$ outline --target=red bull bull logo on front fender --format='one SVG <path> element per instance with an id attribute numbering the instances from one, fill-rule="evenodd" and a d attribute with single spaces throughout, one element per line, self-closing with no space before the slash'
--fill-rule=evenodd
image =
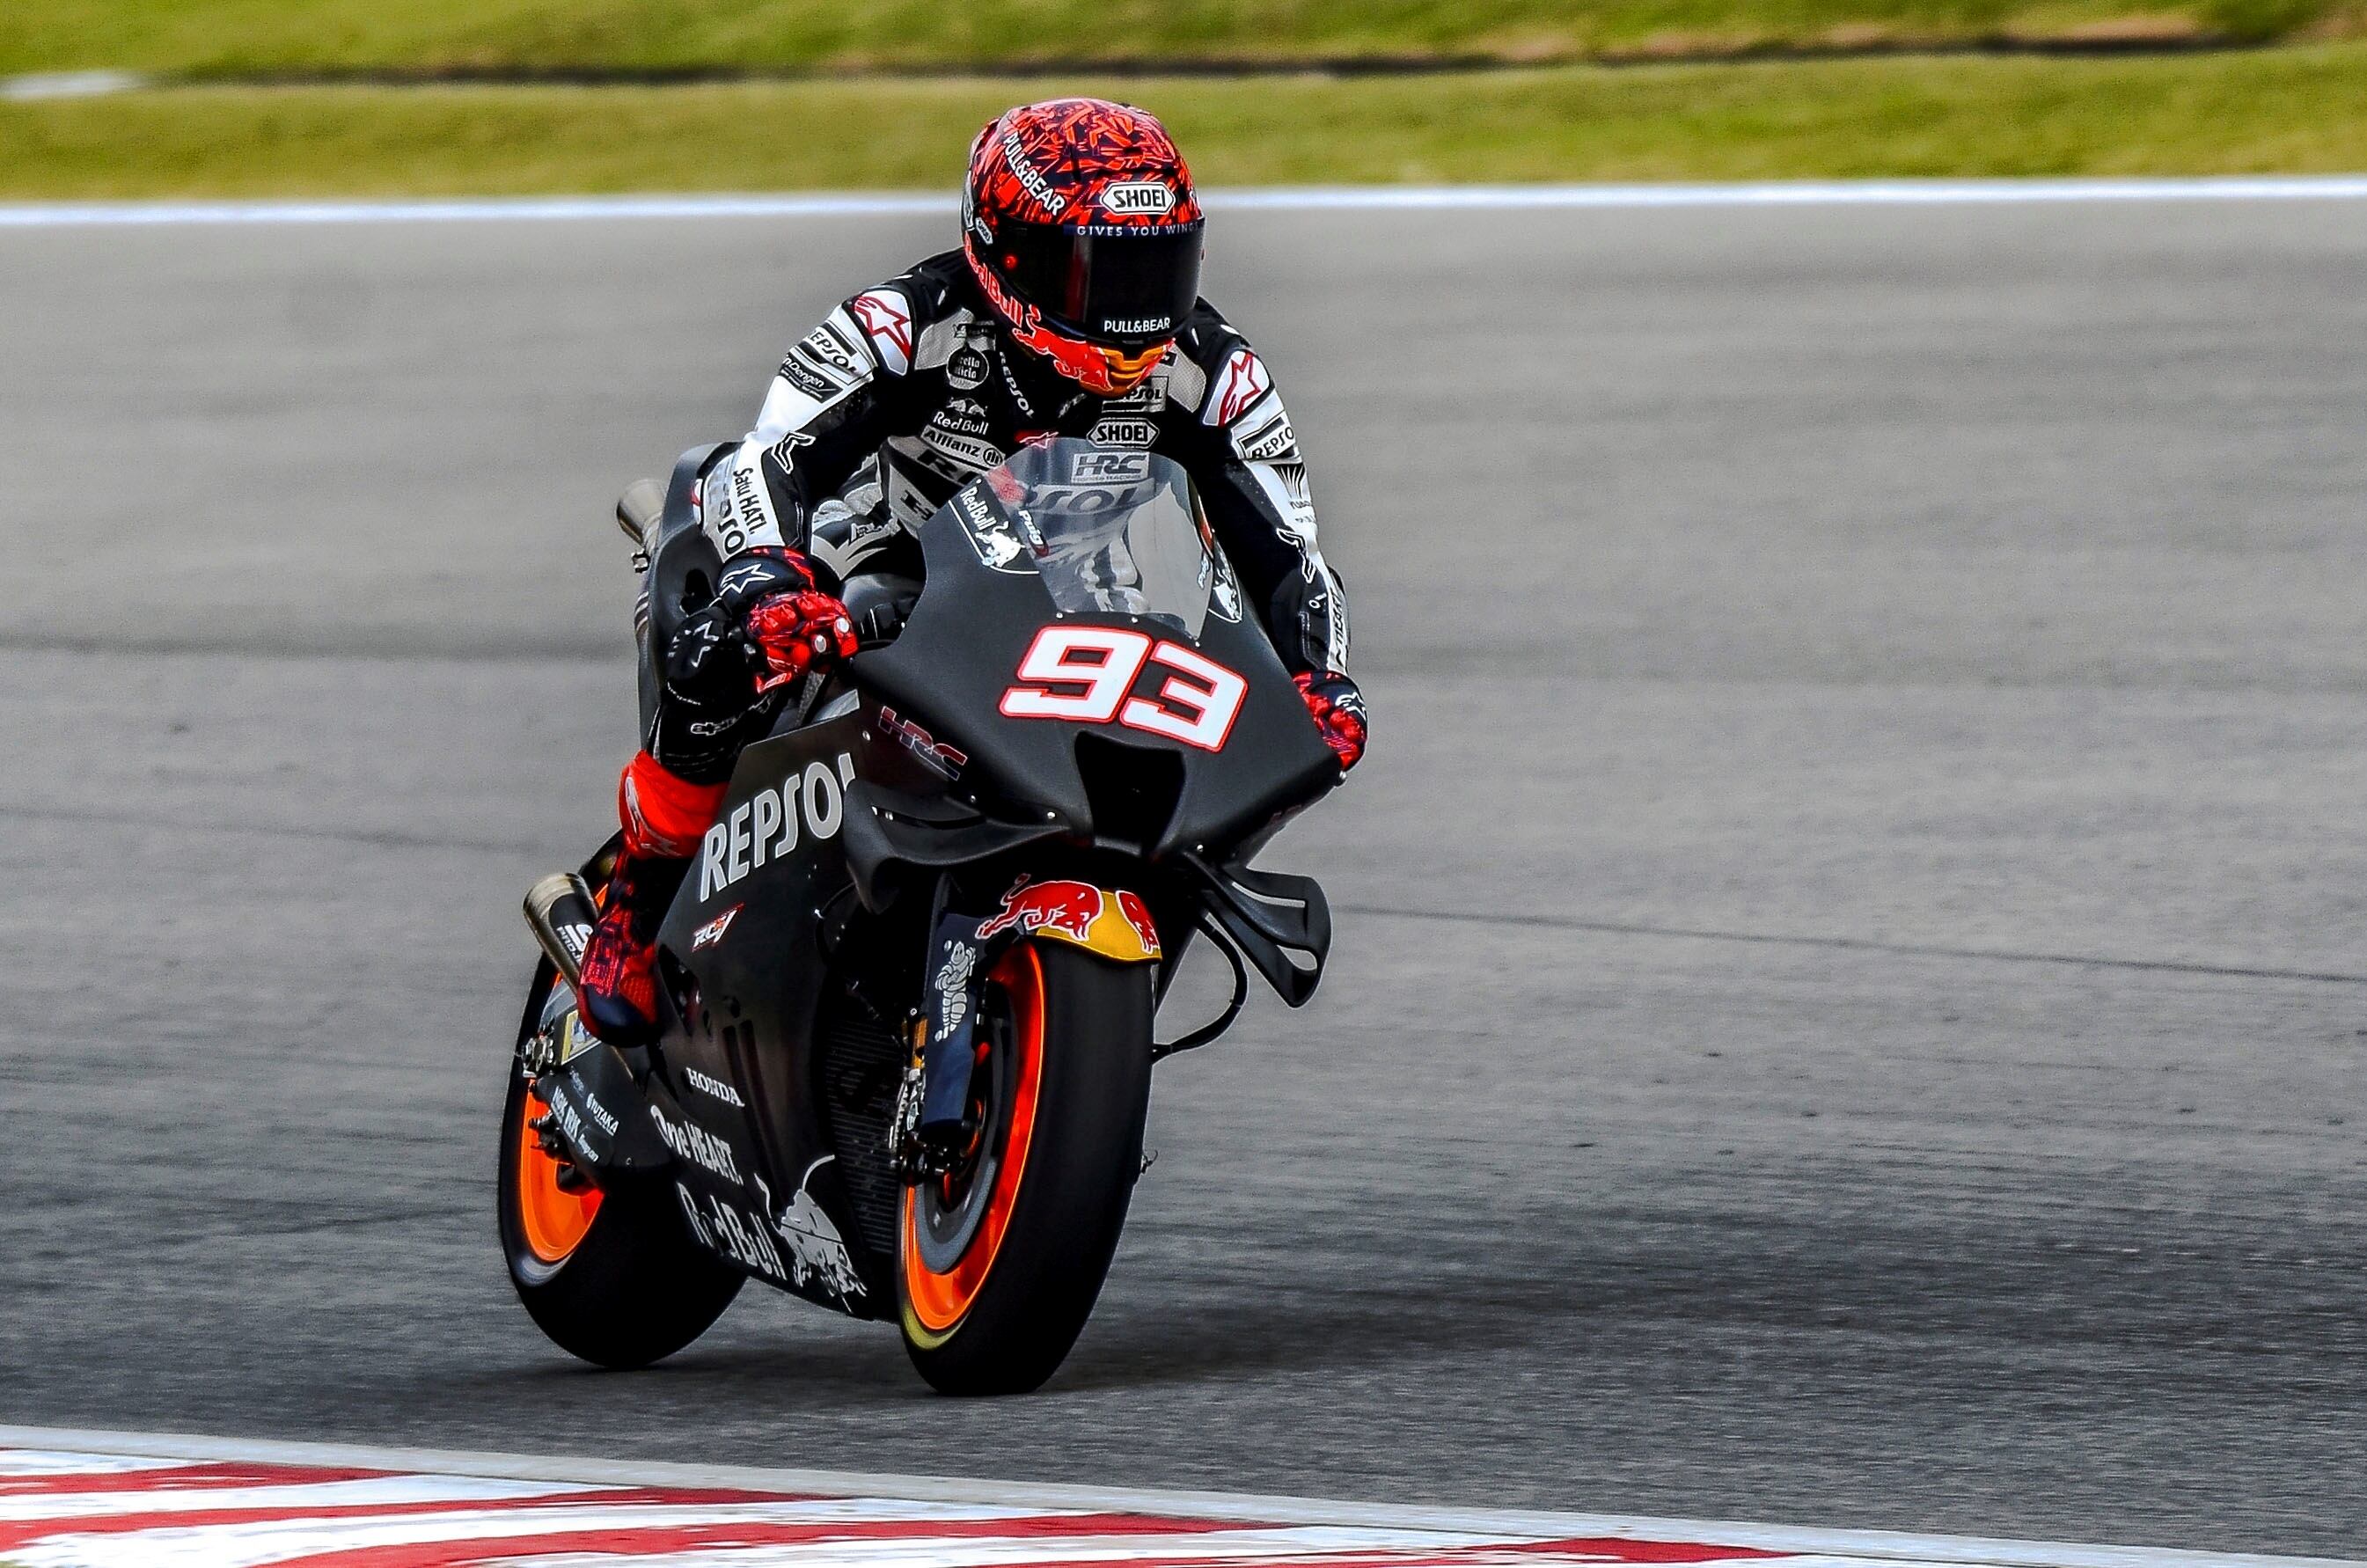
<path id="1" fill-rule="evenodd" d="M 1086 883 L 1058 880 L 1032 884 L 1024 877 L 1003 896 L 1001 911 L 979 929 L 981 940 L 1012 929 L 1026 935 L 1047 930 L 1079 943 L 1088 942 L 1091 926 L 1103 912 L 1105 901 L 1100 890 Z"/>
<path id="2" fill-rule="evenodd" d="M 1109 892 L 1084 882 L 1057 879 L 1036 882 L 1024 876 L 1003 895 L 999 912 L 980 926 L 977 938 L 983 942 L 1004 933 L 1053 937 L 1121 961 L 1150 961 L 1161 957 L 1156 929 L 1141 899 L 1128 892 Z"/>
<path id="3" fill-rule="evenodd" d="M 1133 892 L 1122 890 L 1117 892 L 1118 911 L 1137 935 L 1142 945 L 1155 956 L 1160 952 L 1160 944 L 1155 923 L 1144 901 Z"/>

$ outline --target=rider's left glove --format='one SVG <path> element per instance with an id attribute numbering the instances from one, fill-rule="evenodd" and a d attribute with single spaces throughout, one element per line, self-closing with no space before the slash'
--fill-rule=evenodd
<path id="1" fill-rule="evenodd" d="M 761 655 L 763 667 L 755 672 L 755 688 L 760 694 L 801 677 L 818 665 L 854 654 L 858 646 L 853 620 L 841 599 L 818 590 L 812 572 L 793 551 L 761 546 L 734 558 L 722 575 L 716 602 Z"/>
<path id="2" fill-rule="evenodd" d="M 1367 722 L 1364 700 L 1356 685 L 1343 674 L 1318 676 L 1303 672 L 1293 677 L 1321 736 L 1336 754 L 1343 775 L 1362 757 L 1367 740 Z"/>

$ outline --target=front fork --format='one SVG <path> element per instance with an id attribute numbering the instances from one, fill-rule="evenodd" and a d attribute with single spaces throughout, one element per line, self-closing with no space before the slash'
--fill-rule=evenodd
<path id="1" fill-rule="evenodd" d="M 900 1178 L 911 1184 L 953 1170 L 973 1141 L 971 1078 L 977 1064 L 977 1031 L 986 978 L 1003 951 L 1022 939 L 1054 940 L 1078 946 L 1116 962 L 1158 962 L 1162 954 L 1158 934 L 1145 901 L 1132 892 L 1064 879 L 1036 880 L 1023 873 L 987 915 L 966 914 L 947 907 L 951 879 L 940 882 L 921 1001 L 909 1020 L 911 1048 L 889 1132 L 889 1154 Z"/>
<path id="2" fill-rule="evenodd" d="M 951 1171 L 974 1133 L 969 1116 L 979 1012 L 983 1004 L 988 946 L 1004 946 L 980 933 L 990 918 L 946 910 L 939 915 L 933 930 L 922 998 L 909 1020 L 910 1051 L 889 1132 L 889 1153 L 900 1176 L 910 1185 Z"/>

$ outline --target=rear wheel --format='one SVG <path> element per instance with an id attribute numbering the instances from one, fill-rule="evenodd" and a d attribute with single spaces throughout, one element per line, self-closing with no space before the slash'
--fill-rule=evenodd
<path id="1" fill-rule="evenodd" d="M 961 1171 L 907 1190 L 899 1224 L 901 1323 L 908 1355 L 932 1387 L 952 1395 L 1027 1392 L 1059 1368 L 1090 1315 L 1116 1248 L 1139 1168 L 1150 1083 L 1153 973 L 1150 965 L 1116 964 L 1066 945 L 1026 943 L 1012 949 L 990 973 L 980 1017 L 981 1058 L 972 1082 L 980 1134 Z"/>
<path id="2" fill-rule="evenodd" d="M 705 1252 L 688 1234 L 671 1187 L 657 1182 L 604 1192 L 567 1178 L 567 1167 L 545 1151 L 529 1122 L 544 1110 L 514 1062 L 503 1117 L 498 1202 L 499 1229 L 511 1280 L 529 1315 L 553 1342 L 574 1356 L 605 1367 L 625 1369 L 649 1365 L 687 1346 L 719 1318 L 742 1285 L 744 1277 Z"/>

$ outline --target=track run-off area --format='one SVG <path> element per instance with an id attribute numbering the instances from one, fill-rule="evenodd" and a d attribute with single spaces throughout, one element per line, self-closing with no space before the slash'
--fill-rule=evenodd
<path id="1" fill-rule="evenodd" d="M 1331 1503 L 1301 1498 L 776 1470 L 373 1449 L 355 1446 L 0 1428 L 0 1442 L 96 1443 L 99 1448 L 0 1448 L 0 1549 L 17 1568 L 363 1568 L 475 1564 L 546 1568 L 643 1563 L 678 1568 L 866 1568 L 886 1563 L 961 1568 L 1096 1563 L 1202 1568 L 1273 1563 L 1308 1568 L 1568 1568 L 1582 1564 L 1760 1564 L 1777 1568 L 2347 1568 L 2334 1560 L 2195 1552 L 1610 1516 Z"/>
<path id="2" fill-rule="evenodd" d="M 552 1350 L 510 1298 L 492 1231 L 494 1118 L 531 948 L 518 897 L 605 836 L 633 729 L 629 569 L 607 511 L 624 483 L 746 424 L 780 353 L 834 301 L 953 240 L 950 199 L 636 199 L 614 202 L 0 210 L 0 1518 L 30 1529 L 40 1498 L 128 1497 L 137 1459 L 217 1469 L 197 1487 L 375 1484 L 391 1498 L 436 1476 L 741 1494 L 704 1530 L 848 1496 L 986 1509 L 982 1534 L 1066 1511 L 1361 1534 L 1289 1548 L 1321 1561 L 1623 1560 L 1611 1540 L 1825 1558 L 2101 1568 L 2191 1551 L 2367 1558 L 2367 187 L 2353 181 L 1514 193 L 1230 193 L 1213 203 L 1206 288 L 1270 358 L 1308 451 L 1328 552 L 1347 577 L 1375 747 L 1353 779 L 1263 857 L 1328 885 L 1339 927 L 1326 988 L 1302 1014 L 1261 996 L 1225 1042 L 1160 1068 L 1146 1176 L 1105 1296 L 1067 1369 L 1037 1397 L 959 1404 L 926 1394 L 892 1335 L 753 1290 L 690 1351 L 644 1374 L 593 1374 Z M 1206 1561 L 1206 1530 L 1124 1551 Z M 1186 1489 L 1346 1499 L 1192 1503 Z M 390 1473 L 306 1483 L 237 1466 Z M 0 1562 L 65 1562 L 10 1533 Z"/>

